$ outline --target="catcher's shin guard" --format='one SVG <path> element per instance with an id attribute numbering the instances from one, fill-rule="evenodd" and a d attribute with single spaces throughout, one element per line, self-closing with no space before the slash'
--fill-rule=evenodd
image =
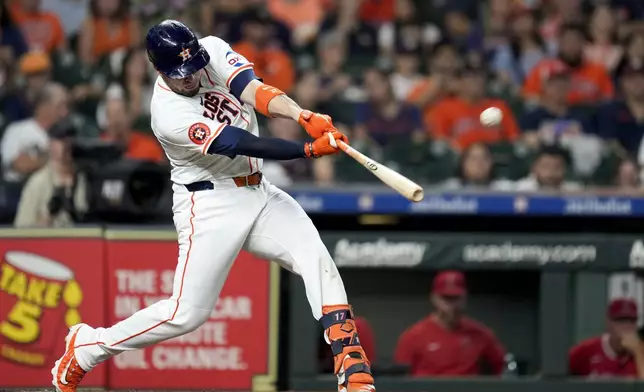
<path id="1" fill-rule="evenodd" d="M 324 329 L 324 336 L 326 341 L 331 347 L 334 357 L 334 371 L 338 378 L 338 387 L 341 392 L 375 391 L 373 378 L 371 373 L 370 362 L 361 346 L 351 307 L 347 305 L 323 306 L 323 315 L 320 321 Z"/>

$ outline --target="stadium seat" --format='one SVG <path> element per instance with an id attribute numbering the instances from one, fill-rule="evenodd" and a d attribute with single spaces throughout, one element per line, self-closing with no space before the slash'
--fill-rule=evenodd
<path id="1" fill-rule="evenodd" d="M 534 157 L 531 156 L 532 153 L 527 147 L 520 143 L 500 142 L 487 145 L 490 150 L 494 164 L 494 169 L 497 177 L 514 180 L 522 178 L 527 175 Z"/>

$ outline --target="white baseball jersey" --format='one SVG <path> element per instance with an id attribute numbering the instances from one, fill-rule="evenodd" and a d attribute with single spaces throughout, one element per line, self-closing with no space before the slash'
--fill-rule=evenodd
<path id="1" fill-rule="evenodd" d="M 177 94 L 170 90 L 161 77 L 157 77 L 151 102 L 151 126 L 172 166 L 171 179 L 176 184 L 188 184 L 199 181 L 221 179 L 248 175 L 261 170 L 263 160 L 239 155 L 232 159 L 222 155 L 208 155 L 207 150 L 224 126 L 229 125 L 244 129 L 256 136 L 259 132 L 257 120 L 254 110 L 250 105 L 241 103 L 230 91 L 230 83 L 239 73 L 254 66 L 248 60 L 233 51 L 228 43 L 214 36 L 209 36 L 199 40 L 210 56 L 210 62 L 201 72 L 201 88 L 196 96 L 188 97 Z"/>

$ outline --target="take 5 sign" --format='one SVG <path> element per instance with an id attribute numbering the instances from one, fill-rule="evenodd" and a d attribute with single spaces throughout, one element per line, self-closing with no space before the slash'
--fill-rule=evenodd
<path id="1" fill-rule="evenodd" d="M 0 388 L 50 387 L 51 383 L 50 369 L 57 358 L 62 355 L 68 327 L 81 322 L 96 326 L 112 325 L 139 310 L 171 295 L 177 251 L 177 245 L 173 232 L 113 232 L 89 229 L 69 229 L 65 230 L 0 230 Z M 273 390 L 277 371 L 277 314 L 279 302 L 279 267 L 246 253 L 241 253 L 232 269 L 219 300 L 208 321 L 192 333 L 141 350 L 126 352 L 95 368 L 83 380 L 83 387 L 102 387 L 114 389 L 166 389 Z"/>
<path id="2" fill-rule="evenodd" d="M 189 389 L 249 390 L 260 387 L 265 390 L 267 384 L 274 382 L 276 364 L 270 362 L 269 357 L 275 359 L 276 340 L 274 324 L 278 303 L 276 294 L 279 267 L 243 252 L 238 257 L 229 274 L 218 301 L 208 321 L 193 332 L 140 350 L 125 352 L 109 361 L 109 387 L 116 389 Z M 108 291 L 108 324 L 113 324 L 150 305 L 171 296 L 178 251 L 174 233 L 168 238 L 161 233 L 157 240 L 136 240 L 138 232 L 118 232 L 106 242 Z"/>
<path id="3" fill-rule="evenodd" d="M 52 385 L 50 371 L 56 359 L 62 355 L 65 347 L 64 340 L 69 326 L 82 322 L 97 325 L 104 324 L 104 292 L 105 280 L 95 272 L 103 267 L 103 243 L 99 230 L 58 230 L 40 234 L 48 237 L 34 237 L 31 231 L 0 231 L 0 375 L 0 387 L 35 387 Z M 97 369 L 84 380 L 86 386 L 103 386 L 106 382 L 106 369 Z M 15 235 L 25 235 L 21 239 Z"/>

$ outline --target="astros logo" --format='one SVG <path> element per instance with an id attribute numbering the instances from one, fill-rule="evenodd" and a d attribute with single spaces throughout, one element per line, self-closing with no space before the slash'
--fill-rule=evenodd
<path id="1" fill-rule="evenodd" d="M 210 128 L 206 124 L 202 123 L 195 123 L 189 128 L 188 135 L 190 140 L 197 145 L 201 145 L 205 143 L 211 133 Z"/>
<path id="2" fill-rule="evenodd" d="M 190 48 L 183 48 L 181 52 L 180 52 L 178 56 L 182 57 L 182 58 L 184 62 L 188 60 L 192 57 Z"/>

